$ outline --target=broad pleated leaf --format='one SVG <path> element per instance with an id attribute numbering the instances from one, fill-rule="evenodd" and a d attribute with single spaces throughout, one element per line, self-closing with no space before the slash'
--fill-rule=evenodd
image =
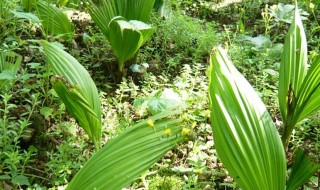
<path id="1" fill-rule="evenodd" d="M 112 19 L 117 16 L 121 16 L 128 20 L 138 20 L 146 23 L 149 22 L 150 16 L 154 2 L 154 0 L 102 0 L 101 2 L 94 4 L 89 5 L 89 12 L 92 18 L 100 30 L 108 37 L 109 30 L 108 26 Z"/>
<path id="2" fill-rule="evenodd" d="M 90 138 L 92 137 L 92 133 L 90 127 L 90 119 L 87 118 L 87 115 L 91 115 L 93 118 L 97 118 L 98 119 L 96 114 L 85 99 L 85 98 L 81 93 L 77 87 L 78 86 L 73 86 L 69 84 L 62 78 L 58 77 L 54 77 L 52 80 L 52 84 L 54 89 L 57 93 L 66 106 L 66 107 L 72 116 L 77 119 L 77 121 L 81 127 L 83 127 L 86 132 Z"/>
<path id="3" fill-rule="evenodd" d="M 308 71 L 307 75 L 304 80 L 303 83 L 302 87 L 298 96 L 297 108 L 294 116 L 298 118 L 297 122 L 298 122 L 305 118 L 316 111 L 319 110 L 320 106 L 320 56 L 318 56 Z"/>
<path id="4" fill-rule="evenodd" d="M 282 55 L 281 60 L 280 72 L 279 77 L 279 88 L 278 92 L 280 112 L 285 123 L 287 119 L 288 111 L 293 112 L 294 106 L 296 102 L 296 99 L 302 85 L 305 76 L 307 72 L 307 43 L 306 38 L 301 19 L 299 13 L 298 8 L 296 7 L 294 19 L 292 24 L 286 37 Z"/>
<path id="5" fill-rule="evenodd" d="M 23 7 L 25 11 L 29 12 L 33 9 L 34 9 L 36 2 L 36 0 L 21 0 L 22 7 Z"/>
<path id="6" fill-rule="evenodd" d="M 209 92 L 210 99 L 211 119 L 215 146 L 220 159 L 236 182 L 242 189 L 255 190 L 285 190 L 286 166 L 285 153 L 281 143 L 280 137 L 270 116 L 261 100 L 254 90 L 244 77 L 240 74 L 229 60 L 225 52 L 222 48 L 218 47 L 212 54 L 211 58 Z"/>
<path id="7" fill-rule="evenodd" d="M 316 172 L 320 169 L 320 165 L 318 164 L 313 163 L 309 157 L 305 154 L 305 152 L 299 149 L 295 157 L 292 170 L 291 171 L 289 178 L 287 182 L 287 190 L 295 190 L 299 188 L 301 186 Z"/>
<path id="8" fill-rule="evenodd" d="M 126 7 L 126 13 L 124 16 L 126 19 L 131 20 L 138 20 L 143 22 L 148 23 L 150 18 L 151 12 L 153 8 L 155 1 L 156 0 L 125 0 L 122 2 L 127 2 L 120 5 L 125 5 Z"/>
<path id="9" fill-rule="evenodd" d="M 67 15 L 62 12 L 59 8 L 55 7 L 51 4 L 50 4 L 45 1 L 38 1 L 36 5 L 37 5 L 37 12 L 38 16 L 42 21 L 42 25 L 46 32 L 50 34 L 57 35 L 72 35 L 73 33 L 74 26 L 73 25 L 68 19 Z"/>
<path id="10" fill-rule="evenodd" d="M 120 71 L 122 71 L 124 62 L 128 60 L 133 57 L 143 43 L 143 37 L 142 33 L 138 30 L 136 28 L 133 24 L 125 20 L 121 17 L 115 17 L 110 23 L 109 40 L 113 50 L 117 58 L 119 63 L 119 67 Z"/>
<path id="11" fill-rule="evenodd" d="M 108 37 L 109 35 L 109 24 L 112 19 L 116 16 L 122 16 L 117 13 L 116 5 L 115 7 L 114 5 L 115 1 L 113 0 L 106 1 L 104 0 L 98 4 L 90 4 L 92 5 L 88 6 L 89 12 L 93 20 L 98 27 L 105 36 Z"/>
<path id="12" fill-rule="evenodd" d="M 58 94 L 66 105 L 67 109 L 71 114 L 74 117 L 79 121 L 79 125 L 84 128 L 89 135 L 90 139 L 94 141 L 96 147 L 100 146 L 101 140 L 101 109 L 99 97 L 97 89 L 92 79 L 89 74 L 86 70 L 76 59 L 56 45 L 52 43 L 45 41 L 41 41 L 41 44 L 47 57 L 47 61 L 52 68 L 55 74 L 61 77 L 60 80 L 55 80 L 53 82 Z M 61 80 L 66 80 L 64 87 L 61 83 Z M 68 84 L 70 84 L 70 89 L 66 89 Z M 69 108 L 68 105 L 72 105 Z"/>
<path id="13" fill-rule="evenodd" d="M 153 30 L 150 26 L 144 23 L 149 21 L 151 12 L 154 4 L 154 0 L 103 0 L 95 4 L 91 4 L 89 7 L 89 12 L 97 26 L 99 27 L 102 32 L 108 39 L 114 52 L 117 57 L 119 64 L 119 70 L 122 71 L 124 63 L 135 55 L 141 46 L 148 40 L 149 40 L 153 32 Z M 130 20 L 132 21 L 125 21 Z"/>
<path id="14" fill-rule="evenodd" d="M 169 18 L 172 11 L 171 6 L 170 0 L 159 0 L 155 2 L 155 4 L 154 8 L 158 13 L 158 15 L 162 18 L 168 19 Z"/>
<path id="15" fill-rule="evenodd" d="M 187 139 L 187 136 L 182 135 L 182 128 L 180 126 L 182 119 L 163 119 L 163 118 L 180 113 L 177 110 L 172 112 L 167 112 L 156 115 L 147 120 L 143 121 L 133 126 L 123 133 L 114 139 L 110 140 L 103 148 L 92 157 L 76 175 L 67 188 L 67 190 L 76 190 L 80 189 L 84 190 L 101 189 L 119 190 L 128 185 L 162 157 L 166 152 L 174 147 L 179 143 Z M 148 124 L 148 120 L 152 120 L 154 123 L 154 128 Z M 163 132 L 167 129 L 170 129 L 170 135 L 167 135 Z"/>
<path id="16" fill-rule="evenodd" d="M 150 40 L 151 37 L 154 31 L 154 29 L 149 25 L 143 22 L 136 20 L 130 20 L 129 22 L 133 25 L 136 30 L 140 31 L 143 37 L 143 40 L 142 45 L 149 40 Z"/>
<path id="17" fill-rule="evenodd" d="M 0 55 L 0 92 L 8 92 L 11 87 L 12 83 L 11 81 L 15 78 L 21 62 L 23 57 L 13 52 L 1 52 Z"/>
<path id="18" fill-rule="evenodd" d="M 19 12 L 12 10 L 9 11 L 14 14 L 17 17 L 21 19 L 26 19 L 30 20 L 35 23 L 40 24 L 41 22 L 37 16 L 31 13 Z"/>

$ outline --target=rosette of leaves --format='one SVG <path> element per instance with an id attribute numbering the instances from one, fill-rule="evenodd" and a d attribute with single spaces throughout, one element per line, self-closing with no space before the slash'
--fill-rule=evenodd
<path id="1" fill-rule="evenodd" d="M 145 42 L 149 40 L 153 32 L 153 28 L 149 25 L 148 25 L 143 22 L 137 20 L 133 20 L 127 21 L 122 17 L 114 17 L 109 24 L 110 31 L 109 32 L 109 40 L 112 48 L 118 60 L 119 66 L 119 70 L 122 71 L 123 69 L 124 63 L 135 55 L 139 49 Z"/>
<path id="2" fill-rule="evenodd" d="M 128 60 L 134 57 L 137 53 L 139 49 L 145 42 L 149 40 L 153 32 L 153 28 L 150 25 L 146 24 L 149 21 L 151 12 L 154 4 L 154 0 L 104 0 L 98 3 L 91 3 L 89 7 L 89 12 L 91 16 L 95 23 L 102 32 L 108 39 L 115 54 L 118 60 L 119 66 L 119 70 L 122 72 L 124 63 Z"/>
<path id="3" fill-rule="evenodd" d="M 52 83 L 53 87 L 66 106 L 66 107 L 69 112 L 78 122 L 79 126 L 83 128 L 93 142 L 96 150 L 98 150 L 101 146 L 101 108 L 98 91 L 91 77 L 84 67 L 73 57 L 62 49 L 56 44 L 45 41 L 40 41 L 41 44 L 46 55 L 47 64 L 50 65 L 55 75 L 58 76 L 52 78 Z"/>

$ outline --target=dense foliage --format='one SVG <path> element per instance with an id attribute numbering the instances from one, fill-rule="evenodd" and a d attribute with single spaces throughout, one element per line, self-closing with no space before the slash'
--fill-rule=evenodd
<path id="1" fill-rule="evenodd" d="M 290 0 L 233 0 L 157 0 L 153 1 L 137 0 L 110 1 L 82 0 L 1 0 L 0 5 L 0 189 L 73 189 L 98 187 L 102 189 L 213 189 L 236 189 L 256 186 L 256 182 L 264 187 L 285 188 L 285 177 L 291 175 L 287 183 L 288 189 L 301 188 L 311 189 L 320 187 L 320 171 L 317 166 L 320 162 L 320 127 L 318 66 L 320 47 L 320 2 L 316 0 L 298 1 L 298 12 L 301 17 L 302 23 L 294 16 L 295 4 Z M 259 117 L 269 112 L 263 123 L 273 128 L 266 131 L 250 123 L 257 135 L 265 134 L 262 147 L 248 144 L 243 139 L 256 140 L 256 136 L 247 136 L 251 128 L 242 127 L 249 120 L 259 124 Z M 219 131 L 221 122 L 230 127 L 234 118 L 240 123 L 238 141 L 232 143 L 231 136 L 222 136 L 223 130 Z M 267 163 L 260 173 L 253 178 L 250 174 L 261 163 Z M 242 155 L 262 158 L 249 163 L 243 164 L 249 159 Z M 309 181 L 300 181 L 302 172 L 308 173 Z M 232 109 L 220 109 L 218 103 L 229 105 Z M 227 100 L 214 99 L 214 94 L 231 99 Z M 303 170 L 293 163 L 302 163 L 307 167 Z M 268 145 L 266 138 L 274 138 L 274 144 Z M 218 45 L 223 46 L 224 50 L 219 47 L 212 54 L 212 48 Z M 243 102 L 239 102 L 239 97 L 250 97 Z M 281 169 L 271 170 L 267 166 L 277 166 Z M 296 63 L 294 67 L 285 64 L 292 61 Z M 234 144 L 233 149 L 228 150 L 224 147 Z M 240 153 L 231 158 L 225 159 L 233 153 Z M 243 113 L 243 107 L 253 109 Z M 255 149 L 260 155 L 250 154 Z M 243 148 L 235 149 L 237 144 Z M 231 141 L 223 142 L 226 137 Z M 293 57 L 284 57 L 288 53 Z"/>

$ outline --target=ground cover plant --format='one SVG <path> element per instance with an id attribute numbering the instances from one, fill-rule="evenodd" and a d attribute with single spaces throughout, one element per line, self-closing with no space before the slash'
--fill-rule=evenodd
<path id="1" fill-rule="evenodd" d="M 224 189 L 299 189 L 315 189 L 319 187 L 319 178 L 320 134 L 317 98 L 317 74 L 319 59 L 319 21 L 320 5 L 318 1 L 297 1 L 299 9 L 295 10 L 296 5 L 290 0 L 272 1 L 230 1 L 198 0 L 186 1 L 174 0 L 136 1 L 125 0 L 117 1 L 88 1 L 71 0 L 67 1 L 5 0 L 0 2 L 0 159 L 0 189 Z M 263 122 L 270 128 L 262 128 L 258 119 L 254 124 L 237 126 L 232 134 L 237 134 L 237 141 L 219 135 L 219 130 L 226 130 L 232 125 L 231 119 L 224 124 L 217 122 L 230 114 L 240 121 L 244 121 L 237 114 L 247 115 L 246 119 L 268 115 Z M 226 93 L 222 98 L 232 97 L 239 93 L 244 101 L 248 95 L 250 102 L 232 101 L 231 111 L 217 106 L 219 99 L 213 104 L 213 94 Z M 260 142 L 256 137 L 249 143 L 244 140 L 251 138 L 250 132 L 240 135 L 239 129 L 265 134 L 261 146 L 255 146 L 252 142 Z M 229 156 L 230 152 L 235 154 L 239 144 L 247 157 L 240 154 Z M 235 92 L 224 86 L 229 83 L 239 87 Z M 246 113 L 237 108 L 238 103 L 248 108 Z M 219 48 L 212 52 L 212 48 L 218 45 L 223 46 L 227 52 Z M 224 69 L 221 76 L 219 68 L 229 68 L 229 73 Z M 297 11 L 302 16 L 301 23 L 297 17 Z M 233 144 L 232 151 L 228 151 L 228 146 Z M 224 89 L 219 92 L 219 84 Z"/>

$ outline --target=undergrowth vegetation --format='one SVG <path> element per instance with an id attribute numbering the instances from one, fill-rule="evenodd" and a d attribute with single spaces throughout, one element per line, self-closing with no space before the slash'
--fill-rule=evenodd
<path id="1" fill-rule="evenodd" d="M 101 4 L 93 0 L 46 1 L 26 0 L 1 0 L 0 5 L 0 189 L 73 189 L 97 187 L 104 189 L 148 189 L 152 190 L 201 189 L 239 189 L 241 184 L 237 184 L 220 160 L 213 137 L 208 87 L 210 55 L 214 46 L 223 46 L 234 65 L 248 81 L 265 105 L 278 132 L 283 135 L 283 116 L 279 108 L 278 93 L 280 66 L 286 36 L 294 17 L 295 4 L 290 0 L 269 1 L 257 0 L 240 1 L 206 0 L 156 0 L 153 9 L 145 15 L 139 15 L 140 6 L 135 7 L 136 15 L 117 4 L 120 0 L 102 4 L 114 13 L 108 18 L 97 11 Z M 285 153 L 290 174 L 298 148 L 307 152 L 313 163 L 320 164 L 320 112 L 318 111 L 296 124 Z M 298 6 L 307 38 L 308 67 L 319 59 L 320 45 L 320 2 L 316 0 L 301 1 Z M 320 187 L 320 170 L 318 169 L 300 189 L 315 189 Z M 141 7 L 145 0 L 139 0 Z M 99 168 L 103 174 L 97 174 Z"/>

